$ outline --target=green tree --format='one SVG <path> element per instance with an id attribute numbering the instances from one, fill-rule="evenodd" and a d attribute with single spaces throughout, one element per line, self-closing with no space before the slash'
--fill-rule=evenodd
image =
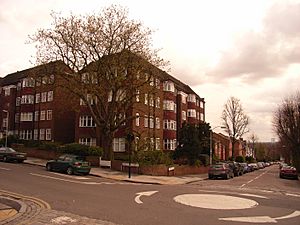
<path id="1" fill-rule="evenodd" d="M 183 124 L 182 128 L 179 131 L 179 144 L 174 153 L 174 158 L 177 159 L 187 159 L 189 164 L 191 165 L 195 165 L 196 161 L 203 157 L 200 156 L 209 152 L 209 136 L 210 128 L 209 124 L 205 123 L 201 123 L 197 125 L 189 124 Z"/>

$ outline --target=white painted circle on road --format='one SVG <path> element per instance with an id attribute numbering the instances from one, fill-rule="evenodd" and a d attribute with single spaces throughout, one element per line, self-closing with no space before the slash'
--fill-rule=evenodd
<path id="1" fill-rule="evenodd" d="M 205 194 L 182 194 L 184 195 L 179 195 L 175 197 L 174 198 L 175 202 L 190 206 L 195 207 L 210 209 L 222 209 L 226 210 L 231 209 L 245 209 L 254 207 L 258 205 L 256 201 L 248 199 L 237 197 L 223 195 Z"/>

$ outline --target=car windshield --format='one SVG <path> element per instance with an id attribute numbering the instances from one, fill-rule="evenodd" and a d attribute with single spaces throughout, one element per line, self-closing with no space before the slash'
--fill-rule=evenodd
<path id="1" fill-rule="evenodd" d="M 81 161 L 85 161 L 85 157 L 80 156 L 76 156 L 75 159 L 76 160 Z"/>
<path id="2" fill-rule="evenodd" d="M 212 165 L 211 168 L 223 168 L 223 164 L 214 164 L 216 165 Z"/>
<path id="3" fill-rule="evenodd" d="M 7 152 L 11 152 L 12 153 L 16 152 L 14 149 L 10 148 L 5 148 L 6 153 Z"/>

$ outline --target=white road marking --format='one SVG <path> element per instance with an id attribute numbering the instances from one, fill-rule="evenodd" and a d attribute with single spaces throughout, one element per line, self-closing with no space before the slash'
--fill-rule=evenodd
<path id="1" fill-rule="evenodd" d="M 206 194 L 182 194 L 184 195 L 179 195 L 175 197 L 174 196 L 174 201 L 185 205 L 202 208 L 211 209 L 221 209 L 225 210 L 234 209 L 243 209 L 252 208 L 258 206 L 257 202 L 253 200 L 243 198 L 224 195 Z"/>
<path id="2" fill-rule="evenodd" d="M 1 167 L 0 168 L 2 170 L 10 171 L 12 169 Z"/>
<path id="3" fill-rule="evenodd" d="M 300 197 L 300 195 L 299 194 L 295 194 L 287 193 L 284 195 L 296 197 Z"/>
<path id="4" fill-rule="evenodd" d="M 269 171 L 270 170 L 268 170 L 264 172 L 251 180 L 240 186 L 240 188 L 242 188 L 248 184 L 249 184 L 255 180 L 258 179 Z"/>
<path id="5" fill-rule="evenodd" d="M 253 194 L 249 194 L 246 193 L 242 194 L 238 194 L 244 196 L 253 197 L 265 199 L 270 199 L 264 196 L 257 195 Z"/>
<path id="6" fill-rule="evenodd" d="M 262 216 L 244 217 L 237 217 L 223 218 L 219 218 L 219 220 L 230 221 L 240 222 L 257 223 L 275 223 L 279 222 L 276 220 L 280 220 L 292 218 L 299 216 L 300 216 L 300 211 L 296 211 L 288 215 L 280 217 L 272 218 L 268 216 Z"/>
<path id="7" fill-rule="evenodd" d="M 87 180 L 92 178 L 84 177 L 69 175 L 65 174 L 55 173 L 57 175 L 61 176 L 75 179 L 80 180 Z"/>
<path id="8" fill-rule="evenodd" d="M 143 203 L 140 199 L 141 196 L 150 196 L 158 192 L 159 191 L 150 191 L 146 192 L 142 192 L 136 193 L 137 195 L 135 198 L 135 202 L 138 204 L 142 204 Z"/>
<path id="9" fill-rule="evenodd" d="M 78 221 L 75 219 L 71 219 L 73 218 L 65 216 L 62 216 L 55 218 L 51 220 L 51 223 L 61 224 L 74 223 Z"/>

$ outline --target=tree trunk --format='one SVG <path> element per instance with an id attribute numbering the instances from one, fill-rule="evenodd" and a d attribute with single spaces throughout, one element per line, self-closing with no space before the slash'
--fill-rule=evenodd
<path id="1" fill-rule="evenodd" d="M 103 156 L 105 160 L 113 160 L 114 158 L 112 142 L 113 142 L 113 134 L 109 133 L 106 133 L 102 135 L 102 141 L 104 154 Z"/>
<path id="2" fill-rule="evenodd" d="M 299 146 L 295 146 L 293 151 L 292 152 L 292 160 L 293 164 L 296 168 L 299 173 L 300 171 L 300 148 Z"/>

